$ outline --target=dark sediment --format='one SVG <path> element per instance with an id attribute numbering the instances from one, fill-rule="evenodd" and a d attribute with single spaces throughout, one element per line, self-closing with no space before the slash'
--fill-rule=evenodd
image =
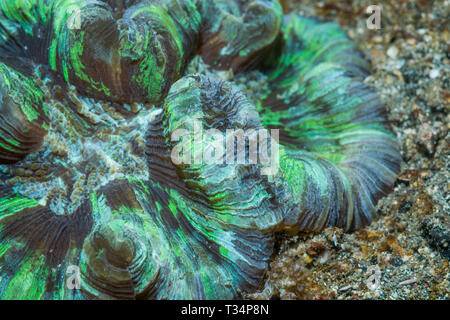
<path id="1" fill-rule="evenodd" d="M 403 159 L 402 172 L 396 183 L 394 192 L 379 202 L 379 219 L 367 227 L 354 233 L 344 233 L 339 229 L 330 228 L 318 234 L 302 234 L 294 238 L 281 235 L 278 242 L 278 251 L 267 275 L 267 280 L 262 291 L 249 297 L 256 299 L 450 299 L 449 250 L 449 235 L 450 225 L 449 212 L 450 166 L 449 138 L 450 108 L 449 73 L 450 69 L 449 52 L 450 35 L 447 20 L 449 9 L 449 1 L 378 1 L 381 8 L 381 30 L 370 30 L 365 26 L 368 15 L 365 10 L 372 2 L 364 0 L 332 1 L 293 0 L 284 2 L 286 10 L 309 16 L 317 16 L 321 19 L 338 22 L 359 45 L 360 49 L 372 63 L 373 73 L 366 80 L 367 84 L 377 90 L 388 109 L 392 126 L 400 144 Z M 371 289 L 370 277 L 379 269 L 379 287 Z"/>

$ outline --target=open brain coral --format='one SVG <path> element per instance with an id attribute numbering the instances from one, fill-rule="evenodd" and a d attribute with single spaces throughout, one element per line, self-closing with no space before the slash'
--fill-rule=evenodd
<path id="1" fill-rule="evenodd" d="M 273 250 L 274 233 L 285 231 L 318 231 L 328 226 L 337 226 L 351 231 L 373 221 L 377 201 L 389 192 L 399 170 L 400 157 L 395 140 L 387 124 L 385 111 L 376 94 L 362 82 L 370 67 L 338 25 L 285 14 L 277 0 L 232 1 L 182 0 L 16 0 L 0 0 L 0 299 L 135 299 L 192 299 L 238 298 L 257 289 L 261 283 Z M 268 166 L 247 160 L 251 151 L 246 143 L 246 160 L 242 162 L 176 162 L 171 155 L 176 145 L 171 136 L 180 130 L 191 132 L 198 125 L 204 130 L 215 129 L 219 136 L 232 129 L 253 132 L 263 129 L 279 129 L 278 139 L 270 139 L 266 146 L 279 151 L 278 170 L 270 174 L 262 173 Z M 198 151 L 214 147 L 214 143 L 188 135 L 183 143 L 195 147 L 186 151 L 195 157 Z M 67 271 L 72 265 L 80 269 L 80 289 L 67 287 Z M 213 153 L 216 160 L 227 158 L 227 153 L 219 148 Z"/>

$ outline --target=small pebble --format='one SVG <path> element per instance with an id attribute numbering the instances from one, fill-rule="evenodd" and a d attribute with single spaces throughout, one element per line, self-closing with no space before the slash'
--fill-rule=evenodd
<path id="1" fill-rule="evenodd" d="M 396 58 L 398 54 L 398 48 L 394 46 L 391 46 L 387 51 L 387 55 L 392 58 Z"/>
<path id="2" fill-rule="evenodd" d="M 434 69 L 430 71 L 430 75 L 429 73 L 431 79 L 435 79 L 439 77 L 440 75 L 440 70 L 438 69 Z"/>
<path id="3" fill-rule="evenodd" d="M 416 277 L 412 277 L 411 279 L 406 280 L 399 283 L 399 285 L 408 285 L 413 284 L 417 282 L 417 278 Z"/>

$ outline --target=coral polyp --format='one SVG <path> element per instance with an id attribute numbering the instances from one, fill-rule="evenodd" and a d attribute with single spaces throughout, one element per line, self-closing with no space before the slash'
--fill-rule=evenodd
<path id="1" fill-rule="evenodd" d="M 30 0 L 14 1 L 0 0 L 0 299 L 220 299 L 239 298 L 258 289 L 268 267 L 277 231 L 318 231 L 331 225 L 354 231 L 376 218 L 376 202 L 390 191 L 398 173 L 400 158 L 397 145 L 387 123 L 386 110 L 375 93 L 363 83 L 370 68 L 354 44 L 337 25 L 284 13 L 277 0 L 233 1 L 170 0 L 159 1 L 117 0 Z M 217 138 L 226 142 L 228 130 L 251 132 L 278 130 L 280 137 L 268 136 L 267 149 L 279 151 L 276 170 L 267 175 L 267 164 L 248 160 L 253 152 L 261 158 L 262 149 L 252 149 L 249 140 L 244 140 L 244 162 L 229 161 L 226 149 L 217 148 L 216 140 L 196 139 L 195 129 L 215 130 Z M 189 132 L 182 140 L 193 160 L 201 152 L 213 150 L 214 161 L 177 162 L 172 158 L 177 146 L 173 138 L 178 131 Z M 78 269 L 77 289 L 67 285 L 67 270 Z"/>

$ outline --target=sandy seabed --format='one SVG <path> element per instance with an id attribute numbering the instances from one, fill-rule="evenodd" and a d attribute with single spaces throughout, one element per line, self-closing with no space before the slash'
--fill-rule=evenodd
<path id="1" fill-rule="evenodd" d="M 293 238 L 285 235 L 279 235 L 277 249 L 261 292 L 251 295 L 251 299 L 450 299 L 449 239 L 450 221 L 449 217 L 450 161 L 449 143 L 450 111 L 450 61 L 449 55 L 450 33 L 449 29 L 450 1 L 405 0 L 391 1 L 380 1 L 376 3 L 381 9 L 381 30 L 369 30 L 365 24 L 370 15 L 366 13 L 366 8 L 375 3 L 363 0 L 326 1 L 284 0 L 286 10 L 306 16 L 313 16 L 323 20 L 338 22 L 358 44 L 361 50 L 372 63 L 372 74 L 364 81 L 379 93 L 387 108 L 394 133 L 398 138 L 403 160 L 402 171 L 391 194 L 379 202 L 379 219 L 366 228 L 353 233 L 345 233 L 336 228 L 329 228 L 318 234 L 301 234 Z"/>

